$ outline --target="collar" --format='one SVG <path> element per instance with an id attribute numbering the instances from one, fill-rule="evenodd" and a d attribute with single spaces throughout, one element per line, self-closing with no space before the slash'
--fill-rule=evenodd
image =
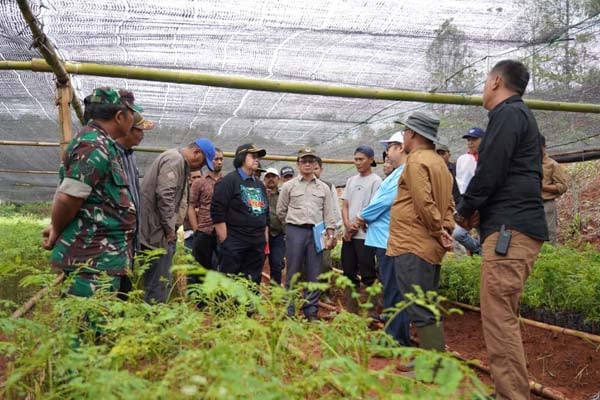
<path id="1" fill-rule="evenodd" d="M 116 141 L 115 142 L 115 143 L 117 146 L 124 154 L 130 155 L 135 151 L 131 148 L 127 148 L 120 143 Z"/>
<path id="2" fill-rule="evenodd" d="M 429 150 L 434 151 L 434 148 L 432 148 L 426 144 L 420 144 L 413 148 L 409 154 L 411 154 L 417 151 L 425 151 Z"/>
<path id="3" fill-rule="evenodd" d="M 505 99 L 496 105 L 493 109 L 488 112 L 488 118 L 491 118 L 500 108 L 506 104 L 509 104 L 517 102 L 523 102 L 522 97 L 518 95 L 514 95 Z"/>
<path id="4" fill-rule="evenodd" d="M 310 181 L 308 182 L 315 181 L 317 179 L 315 175 L 313 174 L 311 179 L 303 179 L 305 178 L 301 175 L 298 175 L 298 180 L 300 181 L 305 180 Z"/>
<path id="5" fill-rule="evenodd" d="M 250 175 L 249 177 L 241 167 L 240 167 L 236 169 L 238 173 L 242 179 L 244 181 L 248 179 L 252 179 L 254 181 L 256 180 L 254 175 Z"/>
<path id="6" fill-rule="evenodd" d="M 118 144 L 115 140 L 111 138 L 111 137 L 96 121 L 92 120 L 87 124 L 99 132 L 104 136 L 111 142 L 115 144 Z"/>

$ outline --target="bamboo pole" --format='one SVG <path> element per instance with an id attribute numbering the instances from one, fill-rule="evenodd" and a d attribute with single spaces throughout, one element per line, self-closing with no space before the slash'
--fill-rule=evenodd
<path id="1" fill-rule="evenodd" d="M 341 97 L 420 102 L 446 104 L 482 106 L 482 96 L 473 96 L 379 88 L 364 87 L 344 85 L 334 85 L 310 82 L 272 80 L 234 76 L 227 76 L 201 73 L 189 71 L 180 71 L 143 67 L 112 65 L 92 63 L 82 63 L 66 61 L 64 64 L 66 71 L 73 74 L 101 76 L 164 82 L 192 84 L 198 85 L 252 90 L 328 96 Z M 595 104 L 556 102 L 528 99 L 524 99 L 525 103 L 532 109 L 571 112 L 600 113 L 600 104 Z M 43 60 L 34 58 L 30 61 L 0 61 L 0 69 L 13 69 L 30 70 L 40 72 L 47 72 L 51 70 L 48 64 Z"/>
<path id="2" fill-rule="evenodd" d="M 57 103 L 59 111 L 59 119 L 58 117 L 60 133 L 60 159 L 63 160 L 63 155 L 66 150 L 67 144 L 71 140 L 72 134 L 72 127 L 70 107 L 71 101 L 73 98 L 73 91 L 69 83 L 58 87 L 58 94 L 56 103 Z"/>
<path id="3" fill-rule="evenodd" d="M 25 174 L 58 174 L 58 171 L 54 171 L 34 170 L 18 170 L 4 169 L 0 169 L 0 173 L 15 173 L 20 174 L 18 173 Z"/>
<path id="4" fill-rule="evenodd" d="M 552 400 L 567 400 L 566 396 L 555 389 L 549 388 L 533 380 L 529 380 L 529 387 L 531 392 L 539 396 Z M 479 360 L 474 361 L 463 356 L 456 351 L 449 351 L 450 354 L 461 361 L 466 363 L 470 367 L 477 369 L 491 376 L 491 371 L 489 367 L 484 364 Z"/>
<path id="5" fill-rule="evenodd" d="M 548 324 L 520 317 L 520 321 L 525 324 L 531 326 L 557 333 L 575 336 L 581 339 L 590 341 L 596 343 L 600 343 L 600 336 L 584 332 L 571 329 Z M 481 309 L 478 307 L 470 305 L 455 301 L 448 301 L 449 303 L 461 308 L 481 313 Z"/>
<path id="6" fill-rule="evenodd" d="M 45 63 L 49 72 L 53 72 L 57 79 L 57 88 L 65 87 L 72 88 L 71 82 L 68 74 L 61 60 L 53 46 L 49 41 L 47 37 L 40 27 L 40 23 L 34 15 L 27 0 L 17 0 L 18 5 L 25 21 L 28 25 L 33 35 L 33 45 L 45 59 L 40 61 Z M 73 107 L 79 120 L 83 125 L 83 111 L 80 103 L 75 93 L 71 90 L 71 98 Z M 69 117 L 70 120 L 70 112 Z"/>
<path id="7" fill-rule="evenodd" d="M 22 141 L 0 140 L 0 145 L 15 146 L 47 147 L 56 147 L 60 146 L 60 143 L 54 142 L 26 141 Z M 263 160 L 297 162 L 297 156 L 267 155 L 261 159 Z M 167 148 L 136 147 L 134 151 L 140 152 L 161 153 L 169 149 Z M 322 161 L 327 164 L 354 164 L 353 160 L 323 158 Z M 224 156 L 230 158 L 235 158 L 235 152 L 224 152 Z M 67 141 L 63 143 L 69 143 Z"/>
<path id="8" fill-rule="evenodd" d="M 63 281 L 65 277 L 64 273 L 61 272 L 51 285 L 44 288 L 40 290 L 23 305 L 16 310 L 11 316 L 13 318 L 19 318 L 26 314 L 35 304 L 38 301 L 52 288 L 58 285 Z"/>

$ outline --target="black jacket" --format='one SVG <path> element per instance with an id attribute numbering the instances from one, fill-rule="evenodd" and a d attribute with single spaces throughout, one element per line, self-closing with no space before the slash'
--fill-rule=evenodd
<path id="1" fill-rule="evenodd" d="M 479 210 L 481 219 L 480 225 L 482 240 L 492 233 L 500 230 L 500 225 L 505 224 L 508 229 L 513 229 L 539 240 L 547 240 L 548 236 L 544 210 L 541 198 L 542 158 L 541 138 L 535 118 L 520 96 L 512 96 L 496 106 L 488 114 L 489 122 L 478 151 L 479 155 L 475 175 L 469 184 L 456 211 L 464 217 L 469 217 L 475 210 Z"/>
<path id="2" fill-rule="evenodd" d="M 461 196 L 456 179 L 456 164 L 448 161 L 447 165 L 450 172 L 453 178 L 452 196 L 454 200 L 456 206 L 460 203 Z"/>
<path id="3" fill-rule="evenodd" d="M 227 226 L 228 235 L 233 235 L 242 238 L 248 239 L 264 237 L 265 228 L 269 220 L 269 204 L 266 189 L 261 182 L 250 177 L 244 180 L 235 169 L 215 184 L 211 207 L 211 217 L 214 224 L 225 222 Z"/>

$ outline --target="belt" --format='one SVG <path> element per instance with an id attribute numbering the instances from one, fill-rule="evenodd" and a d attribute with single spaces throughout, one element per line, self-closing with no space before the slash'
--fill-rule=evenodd
<path id="1" fill-rule="evenodd" d="M 287 224 L 298 228 L 305 229 L 312 229 L 314 226 L 314 224 Z"/>

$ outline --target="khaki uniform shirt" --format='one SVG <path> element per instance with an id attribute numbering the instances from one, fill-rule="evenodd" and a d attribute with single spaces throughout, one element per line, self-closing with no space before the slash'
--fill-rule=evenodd
<path id="1" fill-rule="evenodd" d="M 313 176 L 311 180 L 306 180 L 300 175 L 283 184 L 281 188 L 276 211 L 278 218 L 287 224 L 301 225 L 308 224 L 316 225 L 324 220 L 327 229 L 335 229 L 336 225 L 336 220 L 334 211 L 332 205 L 331 191 L 327 185 Z"/>
<path id="2" fill-rule="evenodd" d="M 453 179 L 444 161 L 433 149 L 421 148 L 415 148 L 408 156 L 405 168 L 398 182 L 398 192 L 391 208 L 390 231 L 386 255 L 393 256 L 409 253 L 414 254 L 431 264 L 439 265 L 446 251 L 441 244 L 441 236 L 444 229 L 451 234 L 454 228 L 453 214 L 454 210 L 454 202 L 452 198 L 452 191 Z"/>
<path id="3" fill-rule="evenodd" d="M 564 169 L 554 160 L 546 154 L 544 154 L 542 161 L 543 176 L 542 185 L 556 185 L 558 193 L 552 193 L 542 190 L 542 198 L 544 201 L 553 200 L 559 197 L 567 191 L 569 178 Z"/>

